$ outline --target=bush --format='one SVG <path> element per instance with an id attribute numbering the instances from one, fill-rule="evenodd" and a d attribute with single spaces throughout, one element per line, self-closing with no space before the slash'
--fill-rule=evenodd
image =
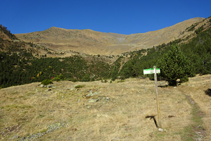
<path id="1" fill-rule="evenodd" d="M 51 80 L 53 81 L 57 81 L 57 82 L 61 80 L 60 78 L 56 77 Z"/>
<path id="2" fill-rule="evenodd" d="M 95 80 L 94 76 L 92 79 L 91 77 L 91 81 L 95 81 Z"/>
<path id="3" fill-rule="evenodd" d="M 105 79 L 104 81 L 102 78 L 101 82 L 103 83 L 107 83 L 108 81 Z"/>
<path id="4" fill-rule="evenodd" d="M 186 76 L 180 79 L 180 83 L 186 82 L 190 79 Z"/>
<path id="5" fill-rule="evenodd" d="M 62 80 L 64 79 L 64 76 L 61 74 L 56 76 L 58 77 L 58 78 Z"/>
<path id="6" fill-rule="evenodd" d="M 86 82 L 90 81 L 90 75 L 89 74 L 85 74 L 83 78 L 82 77 L 82 81 Z"/>
<path id="7" fill-rule="evenodd" d="M 121 80 L 125 80 L 125 76 L 120 76 L 119 80 L 120 79 Z"/>
<path id="8" fill-rule="evenodd" d="M 70 81 L 75 82 L 77 82 L 77 79 L 71 78 L 70 77 Z"/>
<path id="9" fill-rule="evenodd" d="M 64 80 L 64 76 L 61 74 L 59 75 L 57 75 L 57 77 L 52 78 L 52 81 L 58 81 L 56 82 L 63 80 Z"/>
<path id="10" fill-rule="evenodd" d="M 86 85 L 78 85 L 76 86 L 74 87 L 76 88 L 82 88 Z"/>
<path id="11" fill-rule="evenodd" d="M 46 79 L 42 81 L 42 82 L 40 83 L 44 85 L 53 84 L 51 80 Z"/>

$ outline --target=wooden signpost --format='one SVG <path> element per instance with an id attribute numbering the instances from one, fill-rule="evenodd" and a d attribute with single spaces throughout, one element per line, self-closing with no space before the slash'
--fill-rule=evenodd
<path id="1" fill-rule="evenodd" d="M 158 127 L 161 128 L 161 120 L 160 119 L 161 117 L 159 103 L 158 95 L 157 82 L 157 73 L 160 73 L 160 69 L 158 67 L 157 69 L 155 65 L 153 68 L 148 69 L 144 69 L 143 71 L 144 75 L 147 74 L 153 74 L 154 72 L 154 76 L 155 88 L 156 97 L 157 105 L 158 119 Z"/>

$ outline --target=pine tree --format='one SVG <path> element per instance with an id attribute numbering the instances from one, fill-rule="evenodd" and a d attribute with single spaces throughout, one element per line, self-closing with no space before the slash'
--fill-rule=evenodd
<path id="1" fill-rule="evenodd" d="M 186 56 L 182 53 L 178 46 L 172 46 L 168 52 L 158 61 L 157 65 L 161 70 L 161 77 L 165 78 L 168 81 L 169 85 L 173 86 L 177 85 L 177 79 L 183 80 L 180 82 L 188 81 L 188 76 L 192 75 L 194 72 L 193 68 L 190 62 Z"/>

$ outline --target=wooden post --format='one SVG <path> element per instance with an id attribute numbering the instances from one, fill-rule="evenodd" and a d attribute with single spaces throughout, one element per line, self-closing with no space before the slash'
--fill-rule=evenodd
<path id="1" fill-rule="evenodd" d="M 155 87 L 156 97 L 157 105 L 158 119 L 158 127 L 161 128 L 161 117 L 159 103 L 158 95 L 157 82 L 157 77 L 156 70 L 156 66 L 154 66 L 154 77 Z"/>

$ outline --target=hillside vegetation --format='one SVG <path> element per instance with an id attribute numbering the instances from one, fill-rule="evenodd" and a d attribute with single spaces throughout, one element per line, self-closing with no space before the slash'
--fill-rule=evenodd
<path id="1" fill-rule="evenodd" d="M 211 37 L 210 18 L 204 20 L 205 24 L 194 30 L 191 28 L 198 26 L 201 22 L 196 25 L 192 25 L 185 30 L 193 30 L 194 34 L 191 36 L 183 39 L 179 39 L 169 43 L 156 46 L 152 48 L 147 49 L 143 49 L 136 51 L 123 53 L 114 63 L 106 62 L 114 56 L 107 56 L 107 57 L 98 55 L 96 56 L 87 55 L 83 57 L 83 54 L 74 55 L 70 57 L 60 58 L 46 58 L 46 55 L 39 55 L 35 44 L 21 41 L 17 42 L 1 39 L 5 46 L 5 41 L 9 43 L 4 48 L 4 52 L 0 52 L 0 57 L 1 61 L 0 64 L 1 68 L 0 75 L 0 87 L 8 87 L 8 86 L 24 84 L 34 82 L 40 82 L 46 79 L 51 79 L 60 75 L 64 76 L 62 78 L 67 80 L 74 81 L 90 81 L 101 80 L 103 81 L 110 78 L 113 81 L 118 78 L 124 79 L 130 77 L 134 77 L 143 76 L 143 69 L 151 68 L 155 65 L 160 68 L 158 61 L 175 45 L 179 45 L 179 48 L 186 57 L 191 63 L 190 68 L 191 72 L 189 72 L 184 76 L 190 77 L 196 74 L 206 74 L 211 73 L 211 69 L 210 65 L 211 61 Z M 30 45 L 28 48 L 21 49 L 20 44 L 23 44 L 23 46 Z M 159 79 L 163 79 L 164 74 L 163 76 L 161 72 L 161 76 L 158 76 Z M 148 76 L 153 79 L 152 75 Z M 181 79 L 183 78 L 177 77 Z"/>
<path id="2" fill-rule="evenodd" d="M 71 50 L 66 51 L 56 50 L 58 46 L 47 43 L 54 48 L 46 47 L 46 43 L 40 44 L 36 44 L 26 40 L 22 41 L 17 38 L 4 26 L 0 25 L 0 136 L 0 140 L 17 140 L 21 141 L 32 140 L 89 140 L 93 141 L 106 140 L 137 140 L 170 141 L 211 140 L 211 106 L 210 104 L 211 96 L 211 17 L 204 19 L 200 19 L 184 29 L 179 35 L 181 38 L 164 43 L 160 43 L 156 46 L 133 51 L 133 49 L 118 55 L 91 55 Z M 69 36 L 70 31 L 73 32 L 82 39 L 88 38 L 87 41 L 94 40 L 98 43 L 103 44 L 108 41 L 108 44 L 122 52 L 119 46 L 113 45 L 121 35 L 110 33 L 105 33 L 105 38 L 101 38 L 101 33 L 91 36 L 96 31 L 84 30 L 84 34 L 77 30 L 69 30 L 53 28 L 46 31 L 42 31 L 37 37 L 47 39 L 43 34 L 47 35 L 56 30 L 62 34 L 65 32 Z M 158 86 L 161 114 L 162 129 L 158 130 L 157 122 L 156 99 L 154 92 L 154 88 L 153 75 L 143 75 L 143 69 L 151 68 L 155 65 L 161 68 L 161 74 L 158 74 Z M 179 85 L 173 87 L 169 87 L 171 79 L 174 81 L 180 81 Z M 139 40 L 127 39 L 132 44 Z M 92 50 L 92 41 L 89 46 L 88 50 Z M 24 38 L 31 38 L 28 33 Z M 167 29 L 164 35 L 168 35 L 169 31 Z M 81 40 L 76 40 L 77 43 L 82 44 Z M 176 77 L 173 72 L 179 72 Z M 127 38 L 137 35 L 128 35 Z M 165 31 L 163 29 L 156 32 Z M 83 36 L 89 32 L 89 35 Z"/>
<path id="3" fill-rule="evenodd" d="M 163 44 L 152 48 L 150 49 L 143 49 L 141 50 L 128 53 L 125 53 L 124 56 L 126 56 L 126 54 L 130 55 L 131 59 L 124 65 L 119 74 L 120 75 L 127 77 L 134 77 L 138 76 L 143 75 L 143 69 L 150 68 L 151 68 L 155 65 L 157 65 L 157 67 L 162 67 L 158 65 L 158 60 L 160 60 L 163 56 L 165 54 L 175 45 L 178 45 L 183 54 L 187 57 L 192 66 L 191 73 L 189 76 L 193 76 L 196 74 L 206 74 L 211 73 L 211 29 L 210 24 L 211 26 L 211 21 L 209 17 L 208 23 L 200 28 L 200 29 L 196 30 L 197 35 L 189 40 L 189 42 L 186 42 L 187 39 L 179 39 L 174 41 L 167 44 Z M 203 30 L 205 25 L 207 30 Z"/>

